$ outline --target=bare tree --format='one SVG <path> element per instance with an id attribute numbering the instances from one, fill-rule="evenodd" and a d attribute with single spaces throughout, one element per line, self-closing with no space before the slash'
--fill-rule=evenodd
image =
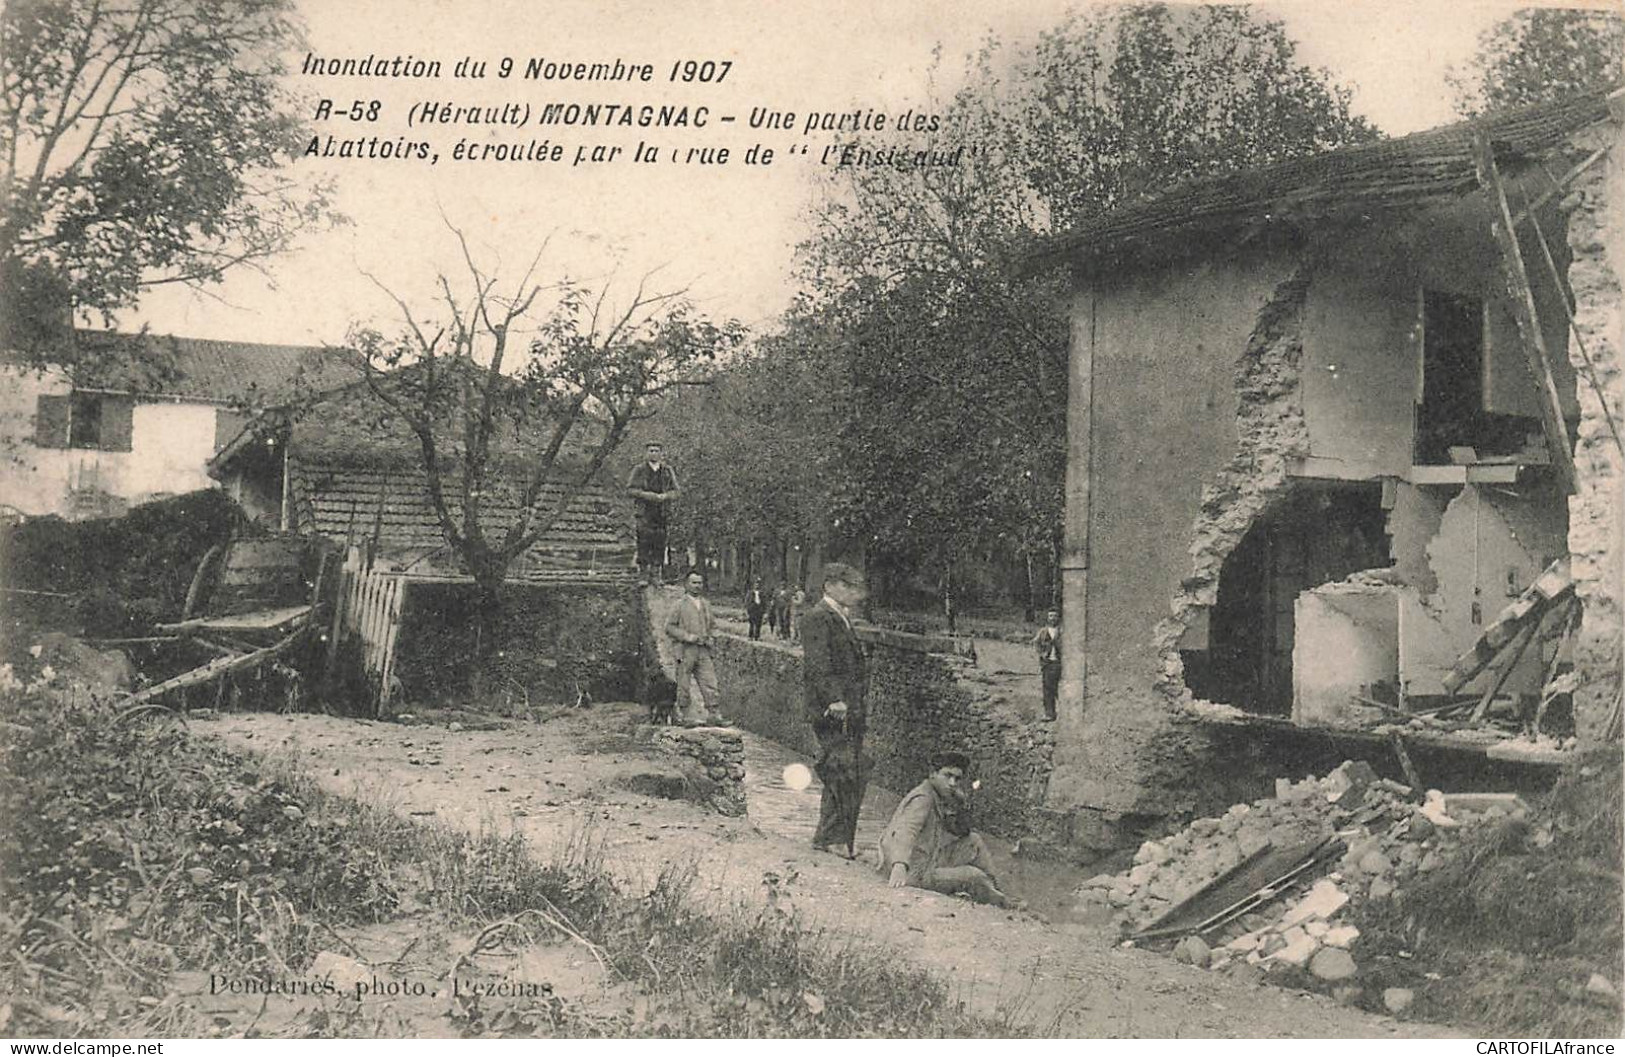
<path id="1" fill-rule="evenodd" d="M 609 282 L 595 289 L 569 279 L 546 284 L 536 279 L 546 242 L 511 289 L 477 263 L 462 232 L 452 227 L 462 254 L 459 275 L 439 274 L 439 293 L 422 313 L 370 275 L 398 308 L 402 328 L 392 336 L 371 328 L 353 328 L 349 339 L 371 394 L 404 421 L 418 441 L 427 494 L 446 542 L 474 578 L 481 601 L 475 684 L 500 623 L 503 585 L 511 564 L 540 539 L 598 474 L 634 422 L 651 414 L 649 400 L 678 387 L 706 383 L 713 363 L 741 343 L 745 331 L 734 321 L 717 324 L 698 316 L 683 291 L 653 292 L 647 276 L 619 303 Z M 516 498 L 510 513 L 493 518 L 488 501 L 505 490 Z"/>

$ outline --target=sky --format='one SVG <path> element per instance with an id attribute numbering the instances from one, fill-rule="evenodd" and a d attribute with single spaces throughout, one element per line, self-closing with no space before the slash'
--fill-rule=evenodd
<path id="1" fill-rule="evenodd" d="M 352 323 L 392 326 L 396 308 L 381 286 L 417 307 L 432 298 L 438 273 L 467 279 L 452 226 L 465 233 L 481 270 L 515 282 L 542 246 L 537 275 L 609 286 L 612 299 L 626 297 L 644 275 L 653 290 L 684 290 L 705 313 L 767 327 L 794 295 L 791 273 L 822 151 L 834 133 L 803 130 L 808 114 L 855 110 L 889 115 L 927 112 L 953 85 L 932 82 L 933 54 L 940 45 L 949 71 L 990 35 L 1009 42 L 1028 38 L 1059 20 L 1066 3 L 981 0 L 902 0 L 792 4 L 742 0 L 302 0 L 309 52 L 322 59 L 410 56 L 443 64 L 440 79 L 332 77 L 293 73 L 289 85 L 313 108 L 325 97 L 338 109 L 378 100 L 377 121 L 317 121 L 320 137 L 427 141 L 438 162 L 303 158 L 295 169 L 300 177 L 333 179 L 346 226 L 308 236 L 261 271 L 241 270 L 205 294 L 167 288 L 119 319 L 120 327 L 219 339 L 296 344 L 341 343 Z M 1281 0 L 1262 7 L 1283 22 L 1304 60 L 1353 90 L 1353 107 L 1388 134 L 1402 134 L 1453 120 L 1446 73 L 1471 55 L 1479 35 L 1518 3 Z M 429 126 L 416 123 L 424 106 L 500 106 L 591 101 L 708 108 L 706 128 Z M 530 60 L 652 64 L 654 83 L 592 84 L 524 79 L 520 74 Z M 566 148 L 560 162 L 454 161 L 460 139 L 477 145 L 542 141 Z M 689 61 L 733 64 L 710 83 L 669 81 L 674 65 Z M 794 113 L 794 128 L 750 128 L 751 116 Z M 483 80 L 452 76 L 463 58 L 487 63 Z M 775 151 L 769 164 L 746 164 L 746 152 L 756 145 Z M 654 163 L 631 160 L 640 142 L 659 149 Z M 726 164 L 688 149 L 729 149 Z M 507 80 L 495 76 L 504 56 L 517 64 Z M 895 132 L 874 137 L 877 145 L 899 142 Z"/>

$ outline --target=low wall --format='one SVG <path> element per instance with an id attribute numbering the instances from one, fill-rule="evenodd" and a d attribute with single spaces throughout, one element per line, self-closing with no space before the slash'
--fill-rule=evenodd
<path id="1" fill-rule="evenodd" d="M 513 694 L 535 706 L 574 702 L 579 688 L 598 700 L 625 700 L 633 695 L 639 656 L 638 623 L 632 588 L 618 586 L 536 585 L 508 583 L 503 591 L 502 644 L 491 654 L 486 674 L 491 695 Z M 403 607 L 393 669 L 409 702 L 424 703 L 463 697 L 475 649 L 477 598 L 473 583 L 411 583 Z"/>
<path id="2" fill-rule="evenodd" d="M 928 775 L 930 756 L 941 750 L 965 751 L 982 786 L 975 800 L 976 828 L 1006 837 L 1028 836 L 1041 828 L 1040 812 L 1048 783 L 1053 745 L 1047 722 L 1031 721 L 990 699 L 990 690 L 959 678 L 972 662 L 962 657 L 928 651 L 931 641 L 892 632 L 882 635 L 865 633 L 870 662 L 868 751 L 875 757 L 874 783 L 904 793 Z M 816 755 L 817 743 L 802 714 L 802 660 L 799 648 L 724 634 L 715 649 L 724 712 L 737 725 L 809 755 Z"/>
<path id="3" fill-rule="evenodd" d="M 639 736 L 646 739 L 656 752 L 671 758 L 691 776 L 699 791 L 704 791 L 704 802 L 720 814 L 737 817 L 747 813 L 743 738 L 738 731 L 725 728 L 689 728 L 645 725 L 639 728 Z"/>

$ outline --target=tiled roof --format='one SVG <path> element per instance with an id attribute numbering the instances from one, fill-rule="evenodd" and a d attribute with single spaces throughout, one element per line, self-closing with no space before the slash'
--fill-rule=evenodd
<path id="1" fill-rule="evenodd" d="M 387 468 L 322 457 L 307 458 L 292 453 L 294 502 L 299 529 L 341 540 L 377 535 L 380 541 L 394 545 L 433 548 L 445 543 L 440 526 L 429 499 L 423 472 L 415 468 Z M 631 511 L 613 491 L 592 485 L 576 496 L 537 546 L 542 549 L 619 548 L 631 545 Z M 508 478 L 491 486 L 484 498 L 483 519 L 491 536 L 497 539 L 518 514 L 516 480 Z M 542 487 L 543 509 L 562 494 L 562 485 L 550 484 Z M 461 505 L 449 480 L 446 495 L 453 518 L 461 519 Z"/>
<path id="2" fill-rule="evenodd" d="M 319 457 L 308 460 L 290 456 L 290 487 L 297 531 L 348 543 L 366 539 L 375 541 L 381 554 L 391 557 L 395 565 L 422 574 L 463 572 L 447 544 L 427 494 L 422 470 L 387 468 Z M 594 484 L 580 491 L 540 539 L 509 567 L 509 579 L 539 580 L 625 577 L 632 568 L 634 553 L 630 508 L 615 492 Z M 498 540 L 518 514 L 517 487 L 510 481 L 492 487 L 484 497 L 483 519 L 493 540 Z M 542 510 L 563 493 L 560 485 L 543 486 Z M 452 517 L 460 520 L 463 511 L 455 495 L 447 495 Z"/>
<path id="3" fill-rule="evenodd" d="M 1231 175 L 1188 182 L 1105 213 L 1043 243 L 1031 256 L 1037 264 L 1067 260 L 1102 263 L 1193 236 L 1235 232 L 1273 224 L 1402 209 L 1445 196 L 1465 194 L 1477 188 L 1472 146 L 1474 134 L 1487 134 L 1502 164 L 1512 169 L 1518 161 L 1550 152 L 1577 131 L 1609 117 L 1609 90 L 1597 90 L 1562 101 L 1515 109 L 1393 139 L 1347 147 Z"/>
<path id="4" fill-rule="evenodd" d="M 75 384 L 83 388 L 135 393 L 142 396 L 175 398 L 263 407 L 286 403 L 302 392 L 320 391 L 353 382 L 357 376 L 344 364 L 342 351 L 318 346 L 297 346 L 210 340 L 163 335 L 77 330 Z"/>

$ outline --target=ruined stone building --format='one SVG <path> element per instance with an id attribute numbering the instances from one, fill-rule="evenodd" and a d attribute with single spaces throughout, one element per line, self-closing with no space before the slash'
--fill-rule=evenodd
<path id="1" fill-rule="evenodd" d="M 1043 257 L 1073 274 L 1066 560 L 1063 568 L 1066 678 L 1047 806 L 1084 842 L 1107 841 L 1122 823 L 1192 809 L 1214 785 L 1268 756 L 1277 769 L 1292 764 L 1292 745 L 1441 699 L 1452 663 L 1553 560 L 1569 558 L 1582 616 L 1568 647 L 1580 684 L 1573 706 L 1580 739 L 1600 737 L 1619 696 L 1621 619 L 1621 213 L 1625 160 L 1619 144 L 1625 100 L 1601 92 L 1183 186 L 1107 214 L 1053 240 Z M 1560 659 L 1532 649 L 1508 678 L 1508 691 L 1536 692 Z M 1499 240 L 1511 219 L 1516 246 Z"/>

